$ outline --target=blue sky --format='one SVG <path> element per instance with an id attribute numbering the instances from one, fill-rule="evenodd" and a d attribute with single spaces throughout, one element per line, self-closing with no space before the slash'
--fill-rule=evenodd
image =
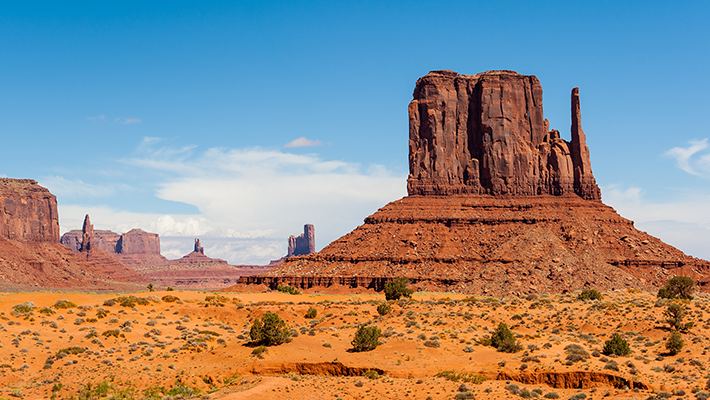
<path id="1" fill-rule="evenodd" d="M 208 254 L 235 263 L 262 263 L 285 254 L 287 235 L 301 233 L 303 223 L 315 223 L 318 249 L 353 229 L 378 208 L 406 194 L 407 156 L 407 107 L 417 78 L 434 69 L 450 69 L 466 75 L 499 68 L 538 76 L 544 89 L 544 111 L 552 126 L 569 139 L 569 95 L 572 87 L 580 86 L 583 126 L 588 138 L 594 172 L 606 202 L 641 228 L 697 257 L 710 258 L 710 150 L 706 120 L 710 105 L 708 2 L 601 1 L 591 2 L 397 2 L 336 1 L 316 2 L 67 2 L 0 2 L 0 176 L 36 179 L 58 196 L 61 230 L 79 229 L 83 215 L 89 212 L 97 229 L 127 230 L 137 227 L 161 234 L 164 254 L 173 259 L 189 252 L 193 237 L 200 236 Z"/>

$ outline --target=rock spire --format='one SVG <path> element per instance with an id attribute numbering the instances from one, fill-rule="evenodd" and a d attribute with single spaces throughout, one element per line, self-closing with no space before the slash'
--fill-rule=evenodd
<path id="1" fill-rule="evenodd" d="M 298 236 L 291 235 L 288 239 L 288 253 L 287 257 L 310 254 L 315 252 L 315 230 L 314 226 L 310 224 L 306 224 L 304 227 L 304 233 Z"/>

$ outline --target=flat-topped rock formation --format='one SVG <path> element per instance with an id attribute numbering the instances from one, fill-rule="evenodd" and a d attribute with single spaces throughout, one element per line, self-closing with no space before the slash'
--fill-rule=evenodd
<path id="1" fill-rule="evenodd" d="M 521 75 L 511 71 L 491 71 L 471 76 L 457 74 L 450 71 L 435 71 L 418 80 L 410 106 L 408 196 L 387 205 L 366 219 L 364 224 L 314 254 L 288 258 L 282 265 L 266 273 L 240 279 L 240 284 L 262 284 L 274 289 L 281 283 L 306 289 L 338 285 L 354 288 L 382 290 L 386 282 L 397 277 L 407 277 L 420 290 L 449 290 L 499 296 L 503 295 L 550 292 L 557 293 L 586 288 L 604 289 L 633 288 L 655 290 L 675 275 L 692 276 L 706 290 L 710 281 L 710 263 L 687 255 L 656 238 L 635 229 L 632 222 L 620 216 L 610 207 L 603 204 L 592 173 L 589 151 L 581 124 L 579 91 L 574 87 L 571 97 L 571 141 L 561 139 L 558 131 L 550 129 L 542 113 L 542 89 L 536 77 Z"/>
<path id="2" fill-rule="evenodd" d="M 160 240 L 158 234 L 146 232 L 140 229 L 133 229 L 128 232 L 121 234 L 116 233 L 109 230 L 93 230 L 93 242 L 95 247 L 100 249 L 107 253 L 117 260 L 130 267 L 146 265 L 157 265 L 167 263 L 169 260 L 160 254 Z M 62 235 L 61 239 L 61 243 L 76 252 L 80 250 L 83 234 L 82 230 L 71 230 Z"/>
<path id="3" fill-rule="evenodd" d="M 0 291 L 21 291 L 54 289 L 104 291 L 135 290 L 144 287 L 122 281 L 121 276 L 108 276 L 102 266 L 86 260 L 59 243 L 59 230 L 56 198 L 47 189 L 40 186 L 34 180 L 1 178 L 0 183 Z"/>

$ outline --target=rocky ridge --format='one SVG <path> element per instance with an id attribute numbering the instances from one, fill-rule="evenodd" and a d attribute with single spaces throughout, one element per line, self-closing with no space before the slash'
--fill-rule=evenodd
<path id="1" fill-rule="evenodd" d="M 385 283 L 396 277 L 407 277 L 420 290 L 454 290 L 469 293 L 500 295 L 570 291 L 585 288 L 607 289 L 634 288 L 654 290 L 675 274 L 691 276 L 705 289 L 710 282 L 710 263 L 687 255 L 656 238 L 635 229 L 632 223 L 601 202 L 599 189 L 594 179 L 585 135 L 582 129 L 578 88 L 573 89 L 571 97 L 571 142 L 560 139 L 558 131 L 550 130 L 542 112 L 542 89 L 536 77 L 521 75 L 511 71 L 495 71 L 469 76 L 447 71 L 435 71 L 418 80 L 410 107 L 408 196 L 385 206 L 366 219 L 363 225 L 314 254 L 289 258 L 282 265 L 267 273 L 240 279 L 240 283 L 265 285 L 273 288 L 283 283 L 306 289 L 339 285 L 353 288 L 382 290 Z"/>

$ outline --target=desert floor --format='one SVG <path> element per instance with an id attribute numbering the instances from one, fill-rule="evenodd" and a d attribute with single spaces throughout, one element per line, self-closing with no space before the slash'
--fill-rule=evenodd
<path id="1" fill-rule="evenodd" d="M 0 294 L 0 398 L 158 398 L 261 399 L 403 399 L 598 398 L 704 398 L 708 382 L 710 317 L 707 294 L 680 303 L 689 310 L 685 320 L 694 322 L 694 327 L 682 335 L 686 346 L 675 356 L 668 355 L 664 346 L 670 332 L 663 313 L 671 302 L 637 291 L 606 292 L 602 301 L 579 301 L 575 295 L 545 295 L 531 299 L 478 297 L 447 293 L 415 293 L 412 298 L 391 302 L 392 313 L 380 317 L 376 307 L 384 301 L 384 294 L 339 295 L 267 293 L 213 293 L 175 291 L 131 294 L 148 300 L 148 305 L 110 305 L 104 302 L 127 294 L 33 293 Z M 253 320 L 268 311 L 277 313 L 295 333 L 291 341 L 254 356 L 255 347 L 249 345 L 249 331 Z M 509 325 L 524 349 L 516 353 L 501 353 L 481 343 L 501 321 Z M 375 325 L 383 331 L 378 348 L 367 352 L 351 352 L 351 341 L 359 323 Z M 607 357 L 600 354 L 605 340 L 618 331 L 631 344 L 632 353 L 626 357 Z M 304 318 L 309 306 L 317 309 L 316 319 Z M 165 295 L 175 296 L 180 300 L 162 301 Z M 34 308 L 16 306 L 32 301 Z"/>

